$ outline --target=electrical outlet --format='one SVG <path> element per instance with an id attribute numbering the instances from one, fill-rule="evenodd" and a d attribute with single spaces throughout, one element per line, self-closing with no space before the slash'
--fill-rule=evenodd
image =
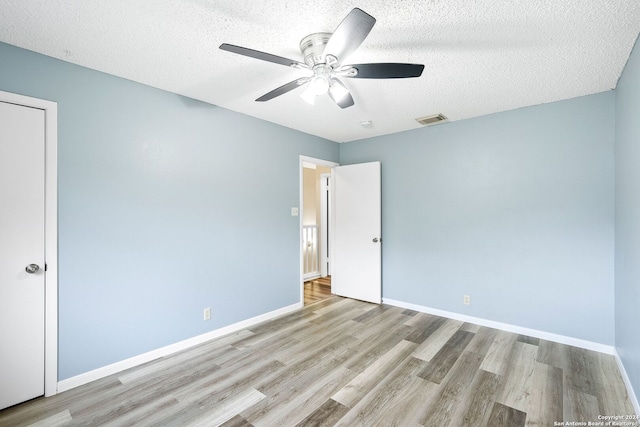
<path id="1" fill-rule="evenodd" d="M 208 306 L 208 308 L 205 308 L 203 314 L 203 320 L 210 320 L 211 316 L 211 310 Z"/>
<path id="2" fill-rule="evenodd" d="M 463 300 L 463 304 L 466 305 L 470 305 L 470 296 L 468 295 L 464 295 Z"/>

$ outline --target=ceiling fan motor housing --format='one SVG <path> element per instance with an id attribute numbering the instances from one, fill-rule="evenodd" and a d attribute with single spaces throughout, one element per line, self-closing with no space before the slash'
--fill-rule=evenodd
<path id="1" fill-rule="evenodd" d="M 300 49 L 304 58 L 305 63 L 311 67 L 318 64 L 327 62 L 326 61 L 323 55 L 324 49 L 328 41 L 332 34 L 330 33 L 314 33 L 303 38 L 300 43 Z"/>

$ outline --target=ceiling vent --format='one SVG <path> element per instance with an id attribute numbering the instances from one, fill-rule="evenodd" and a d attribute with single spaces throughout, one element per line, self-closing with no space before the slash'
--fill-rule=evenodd
<path id="1" fill-rule="evenodd" d="M 433 115 L 420 118 L 416 119 L 419 123 L 425 126 L 428 126 L 447 121 L 447 117 L 442 114 L 435 114 L 437 115 Z"/>

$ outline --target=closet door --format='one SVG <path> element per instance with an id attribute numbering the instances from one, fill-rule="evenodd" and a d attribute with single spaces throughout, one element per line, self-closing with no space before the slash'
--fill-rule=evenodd
<path id="1" fill-rule="evenodd" d="M 45 114 L 44 110 L 4 102 L 0 102 L 0 237 L 0 322 L 0 409 L 43 395 L 45 382 L 45 202 Z"/>

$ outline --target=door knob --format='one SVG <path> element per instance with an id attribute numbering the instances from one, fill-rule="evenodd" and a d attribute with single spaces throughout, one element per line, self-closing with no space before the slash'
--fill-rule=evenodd
<path id="1" fill-rule="evenodd" d="M 29 264 L 25 269 L 26 272 L 30 274 L 33 274 L 39 271 L 40 267 L 36 264 Z"/>
<path id="2" fill-rule="evenodd" d="M 379 240 L 377 237 L 372 239 L 373 243 L 377 243 Z"/>

